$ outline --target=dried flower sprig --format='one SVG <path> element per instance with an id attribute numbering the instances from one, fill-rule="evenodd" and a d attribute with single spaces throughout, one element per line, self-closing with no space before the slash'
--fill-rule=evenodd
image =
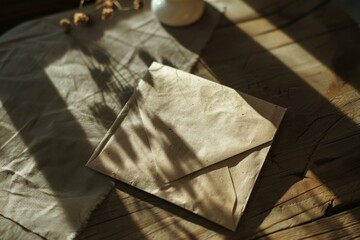
<path id="1" fill-rule="evenodd" d="M 73 17 L 73 21 L 75 25 L 84 25 L 89 23 L 90 21 L 90 17 L 86 14 L 82 12 L 77 12 L 75 13 L 74 13 Z"/>
<path id="2" fill-rule="evenodd" d="M 105 7 L 104 9 L 103 7 L 101 19 L 104 20 L 106 20 L 112 17 L 114 13 L 114 9 L 109 7 Z"/>
<path id="3" fill-rule="evenodd" d="M 131 10 L 131 8 L 122 6 L 120 2 L 120 0 L 97 0 L 96 3 L 96 7 L 94 11 L 101 9 L 101 19 L 104 20 L 110 19 L 115 13 L 115 11 L 124 11 Z M 87 25 L 91 22 L 90 13 L 80 12 L 81 11 L 74 13 L 72 23 L 69 18 L 64 18 L 59 21 L 59 25 L 65 29 L 65 32 L 69 32 L 73 23 L 75 26 L 84 25 L 82 26 Z M 141 0 L 133 0 L 132 9 L 137 10 L 139 10 L 143 8 L 143 1 Z M 83 8 L 82 7 L 85 1 L 84 0 L 80 0 L 80 4 L 79 8 Z"/>

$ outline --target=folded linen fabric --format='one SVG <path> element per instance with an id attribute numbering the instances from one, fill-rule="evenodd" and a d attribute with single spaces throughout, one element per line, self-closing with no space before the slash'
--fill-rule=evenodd
<path id="1" fill-rule="evenodd" d="M 258 175 L 268 152 L 277 129 L 285 113 L 285 109 L 219 84 L 211 82 L 191 74 L 153 62 L 145 79 L 140 81 L 134 93 L 86 165 L 91 168 L 171 202 L 232 230 L 236 229 Z"/>
<path id="2" fill-rule="evenodd" d="M 49 239 L 72 239 L 85 223 L 91 212 L 113 187 L 112 180 L 83 166 L 132 93 L 134 88 L 153 60 L 170 63 L 179 68 L 189 72 L 197 60 L 200 50 L 204 47 L 222 14 L 208 4 L 205 14 L 201 20 L 192 26 L 172 31 L 160 25 L 148 8 L 138 12 L 122 12 L 106 22 L 97 21 L 90 27 L 77 27 L 67 34 L 57 25 L 60 18 L 71 16 L 73 12 L 63 13 L 28 22 L 12 30 L 0 38 L 0 167 L 0 219 L 7 224 L 0 224 L 0 234 L 14 240 L 30 231 L 28 239 L 38 236 Z M 176 34 L 181 34 L 182 39 L 191 38 L 195 41 L 179 41 Z M 15 223 L 27 230 L 20 234 L 21 229 Z M 145 6 L 149 6 L 149 2 L 145 1 Z"/>

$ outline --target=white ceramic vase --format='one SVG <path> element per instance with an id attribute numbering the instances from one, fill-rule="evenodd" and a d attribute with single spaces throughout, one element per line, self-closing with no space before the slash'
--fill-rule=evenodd
<path id="1" fill-rule="evenodd" d="M 184 26 L 191 24 L 198 20 L 202 15 L 204 11 L 204 0 L 151 0 L 151 8 L 156 17 L 160 20 L 159 21 L 166 25 L 177 27 Z"/>

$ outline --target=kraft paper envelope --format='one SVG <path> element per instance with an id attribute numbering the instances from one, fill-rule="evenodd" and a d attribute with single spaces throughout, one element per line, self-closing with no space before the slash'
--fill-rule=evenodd
<path id="1" fill-rule="evenodd" d="M 91 168 L 171 202 L 232 230 L 236 229 L 258 175 L 268 152 L 276 131 L 285 112 L 285 109 L 227 87 L 158 63 L 152 63 L 145 79 L 140 81 L 132 96 L 86 165 Z"/>

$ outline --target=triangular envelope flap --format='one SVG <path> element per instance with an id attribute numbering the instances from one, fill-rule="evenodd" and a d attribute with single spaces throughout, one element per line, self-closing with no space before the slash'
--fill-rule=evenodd
<path id="1" fill-rule="evenodd" d="M 133 185 L 140 183 L 138 187 L 142 188 L 144 187 L 141 183 L 153 182 L 154 184 L 147 184 L 149 188 L 145 190 L 151 192 L 163 183 L 158 177 L 154 168 L 153 158 L 146 134 L 144 130 L 142 121 L 139 114 L 135 99 L 131 97 L 124 108 L 118 116 L 114 123 L 109 130 L 90 160 L 86 165 L 87 166 L 117 179 Z"/>
<path id="2" fill-rule="evenodd" d="M 144 125 L 159 174 L 168 181 L 172 181 L 260 145 L 272 140 L 278 125 L 272 123 L 279 109 L 274 105 L 251 97 L 251 105 L 235 90 L 179 70 L 156 63 L 153 63 L 149 69 L 149 73 L 145 81 L 140 81 L 135 93 L 141 117 Z M 253 109 L 254 101 L 257 109 Z"/>

